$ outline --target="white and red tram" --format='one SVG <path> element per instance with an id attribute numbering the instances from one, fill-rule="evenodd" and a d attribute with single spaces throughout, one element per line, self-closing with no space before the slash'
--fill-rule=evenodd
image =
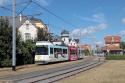
<path id="1" fill-rule="evenodd" d="M 55 62 L 62 61 L 66 61 L 71 60 L 69 61 L 77 60 L 84 57 L 82 56 L 84 55 L 83 52 L 79 47 L 73 46 L 58 45 L 56 45 L 50 42 L 46 41 L 38 41 L 36 44 L 36 48 L 35 59 L 35 63 L 40 63 L 38 64 L 43 63 Z"/>

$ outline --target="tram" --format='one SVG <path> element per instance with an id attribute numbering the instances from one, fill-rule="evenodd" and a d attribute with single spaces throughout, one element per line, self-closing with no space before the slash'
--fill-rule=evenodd
<path id="1" fill-rule="evenodd" d="M 53 62 L 64 61 L 69 60 L 68 51 L 68 46 L 60 45 L 54 45 L 53 43 L 45 41 L 40 41 L 36 43 L 36 50 L 35 59 L 35 63 L 46 63 Z"/>
<path id="2" fill-rule="evenodd" d="M 69 59 L 70 61 L 77 60 L 78 60 L 78 48 L 74 46 L 69 46 Z"/>

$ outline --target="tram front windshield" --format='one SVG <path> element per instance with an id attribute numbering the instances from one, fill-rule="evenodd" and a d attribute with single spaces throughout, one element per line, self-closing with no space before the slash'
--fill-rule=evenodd
<path id="1" fill-rule="evenodd" d="M 71 55 L 75 55 L 76 54 L 76 50 L 70 50 L 70 53 Z"/>
<path id="2" fill-rule="evenodd" d="M 36 49 L 36 55 L 48 55 L 48 46 L 44 45 L 40 46 L 37 46 Z"/>

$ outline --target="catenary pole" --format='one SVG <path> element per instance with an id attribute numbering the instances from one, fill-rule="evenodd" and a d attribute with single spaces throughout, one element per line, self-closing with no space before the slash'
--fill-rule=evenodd
<path id="1" fill-rule="evenodd" d="M 12 5 L 13 13 L 13 21 L 12 34 L 12 71 L 16 71 L 16 29 L 15 24 L 16 10 L 16 0 L 14 0 L 12 1 L 13 7 Z"/>

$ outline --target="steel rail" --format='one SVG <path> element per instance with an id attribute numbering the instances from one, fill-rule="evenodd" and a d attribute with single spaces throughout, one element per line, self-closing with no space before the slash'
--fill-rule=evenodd
<path id="1" fill-rule="evenodd" d="M 71 76 L 75 74 L 80 73 L 80 72 L 88 70 L 103 63 L 104 62 L 99 59 L 97 60 L 93 59 L 95 60 L 91 59 L 86 60 L 88 61 L 81 62 L 77 64 L 67 65 L 62 67 L 49 69 L 45 71 L 41 71 L 28 73 L 28 75 L 26 74 L 19 76 L 18 75 L 13 77 L 7 76 L 9 77 L 4 77 L 5 79 L 4 78 L 3 82 L 12 83 L 49 83 L 54 82 L 67 77 L 70 76 Z"/>
<path id="2" fill-rule="evenodd" d="M 41 80 L 34 81 L 31 83 L 52 83 L 63 79 L 67 77 L 69 77 L 75 75 L 84 71 L 86 71 L 95 67 L 103 63 L 104 62 L 93 62 L 95 63 L 88 64 L 88 65 L 75 68 L 67 70 L 61 71 L 63 72 L 59 72 L 55 74 L 54 73 L 51 77 L 51 75 L 45 78 L 39 79 Z"/>

